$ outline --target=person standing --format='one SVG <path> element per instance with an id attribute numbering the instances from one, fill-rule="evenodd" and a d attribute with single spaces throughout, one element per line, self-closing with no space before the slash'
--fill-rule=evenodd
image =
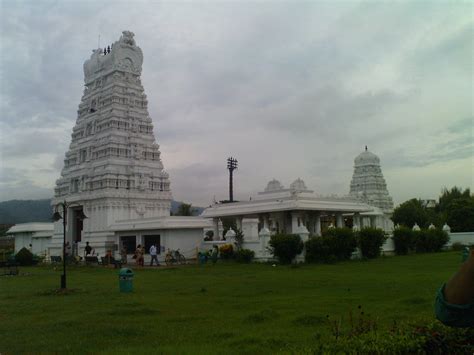
<path id="1" fill-rule="evenodd" d="M 121 257 L 121 261 L 123 265 L 126 265 L 127 263 L 127 250 L 125 246 L 122 246 L 120 253 Z"/>
<path id="2" fill-rule="evenodd" d="M 144 262 L 144 250 L 140 244 L 139 244 L 135 250 L 136 262 L 138 266 L 143 266 Z"/>
<path id="3" fill-rule="evenodd" d="M 157 256 L 157 248 L 155 244 L 152 244 L 149 250 L 150 255 L 151 257 L 150 266 L 153 266 L 153 262 L 156 261 L 156 265 L 159 266 L 160 266 Z"/>
<path id="4" fill-rule="evenodd" d="M 85 245 L 84 252 L 86 257 L 90 255 L 92 251 L 92 247 L 89 244 L 89 242 L 86 242 L 86 247 Z"/>

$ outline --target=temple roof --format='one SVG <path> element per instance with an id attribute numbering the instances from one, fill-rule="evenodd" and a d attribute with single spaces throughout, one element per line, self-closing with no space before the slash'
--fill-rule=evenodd
<path id="1" fill-rule="evenodd" d="M 368 165 L 380 165 L 380 160 L 378 156 L 371 152 L 367 150 L 367 146 L 364 152 L 363 152 L 356 157 L 354 161 L 355 165 L 355 166 Z"/>
<path id="2" fill-rule="evenodd" d="M 278 180 L 274 179 L 272 179 L 272 180 L 268 182 L 267 186 L 264 191 L 266 192 L 270 192 L 282 190 L 284 189 L 284 187 Z"/>
<path id="3" fill-rule="evenodd" d="M 290 185 L 290 189 L 297 191 L 307 191 L 307 188 L 304 181 L 300 178 L 298 178 Z"/>

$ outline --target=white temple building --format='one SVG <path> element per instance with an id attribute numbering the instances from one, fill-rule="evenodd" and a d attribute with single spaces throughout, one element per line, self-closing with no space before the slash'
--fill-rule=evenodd
<path id="1" fill-rule="evenodd" d="M 285 188 L 279 181 L 274 179 L 269 182 L 263 191 L 248 201 L 240 202 L 215 204 L 204 211 L 201 216 L 213 219 L 213 226 L 214 234 L 220 239 L 224 238 L 219 222 L 221 218 L 230 217 L 235 219 L 237 227 L 244 232 L 245 240 L 244 247 L 255 251 L 257 258 L 268 258 L 267 246 L 271 235 L 277 233 L 299 234 L 303 240 L 307 240 L 310 236 L 320 236 L 323 230 L 332 227 L 348 227 L 356 229 L 369 226 L 383 229 L 387 231 L 393 230 L 393 223 L 390 219 L 393 208 L 393 202 L 388 193 L 385 181 L 382 175 L 379 158 L 366 150 L 357 157 L 354 162 L 354 172 L 349 195 L 340 197 L 334 196 L 322 196 L 307 188 L 305 182 L 299 178 L 292 182 L 289 188 Z"/>
<path id="2" fill-rule="evenodd" d="M 145 245 L 146 251 L 152 243 L 158 243 L 160 251 L 180 245 L 187 247 L 193 246 L 192 255 L 203 236 L 203 228 L 210 226 L 207 220 L 197 217 L 170 217 L 170 205 L 172 197 L 169 176 L 165 171 L 160 156 L 159 146 L 155 140 L 152 121 L 147 110 L 148 101 L 140 79 L 143 60 L 142 50 L 136 45 L 133 32 L 124 31 L 120 39 L 107 48 L 94 50 L 89 60 L 84 63 L 84 74 L 85 88 L 78 110 L 77 120 L 73 130 L 71 143 L 65 157 L 61 176 L 57 181 L 52 205 L 62 212 L 58 205 L 65 202 L 68 206 L 67 212 L 67 239 L 71 244 L 76 243 L 80 252 L 88 241 L 96 252 L 103 255 L 107 250 L 116 251 L 124 245 L 131 254 L 138 244 Z M 57 221 L 50 247 L 51 255 L 62 255 L 63 233 L 62 221 Z M 77 217 L 83 213 L 88 217 L 83 221 Z"/>

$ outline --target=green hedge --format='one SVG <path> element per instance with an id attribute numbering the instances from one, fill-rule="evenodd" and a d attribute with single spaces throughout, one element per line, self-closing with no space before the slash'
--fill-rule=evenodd
<path id="1" fill-rule="evenodd" d="M 357 241 L 363 257 L 369 259 L 373 258 L 377 258 L 381 253 L 381 248 L 386 239 L 385 233 L 382 229 L 367 227 L 369 228 L 362 228 L 358 233 L 357 237 Z"/>
<path id="2" fill-rule="evenodd" d="M 414 231 L 407 227 L 399 227 L 394 230 L 393 234 L 393 238 L 395 249 L 395 253 L 398 255 L 404 255 L 412 251 L 419 253 L 432 252 L 440 252 L 449 240 L 449 236 L 446 232 L 439 229 L 423 229 L 419 231 Z"/>
<path id="3" fill-rule="evenodd" d="M 322 237 L 311 237 L 305 244 L 306 249 L 305 262 L 317 262 L 330 263 L 350 259 L 351 256 L 356 247 L 356 239 L 352 230 L 348 228 L 331 228 L 324 233 Z"/>
<path id="4" fill-rule="evenodd" d="M 269 243 L 270 249 L 274 257 L 278 259 L 280 263 L 287 264 L 291 263 L 295 257 L 303 251 L 304 245 L 299 235 L 295 234 L 276 234 L 271 236 Z"/>
<path id="5" fill-rule="evenodd" d="M 234 255 L 236 261 L 242 263 L 249 263 L 254 259 L 255 255 L 254 251 L 253 251 L 249 249 L 240 249 L 236 251 Z"/>
<path id="6" fill-rule="evenodd" d="M 412 250 L 414 246 L 413 237 L 413 233 L 412 229 L 404 226 L 397 228 L 393 231 L 393 239 L 395 251 L 396 255 L 404 255 L 408 254 L 408 252 Z"/>
<path id="7" fill-rule="evenodd" d="M 424 229 L 422 230 L 413 232 L 413 240 L 414 248 L 417 253 L 430 252 L 436 252 L 441 251 L 443 247 L 449 240 L 448 234 L 444 231 L 437 229 Z"/>

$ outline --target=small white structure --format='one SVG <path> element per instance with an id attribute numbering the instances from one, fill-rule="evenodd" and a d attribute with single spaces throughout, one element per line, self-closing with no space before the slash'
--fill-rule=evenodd
<path id="1" fill-rule="evenodd" d="M 7 231 L 6 235 L 14 238 L 14 251 L 16 253 L 23 248 L 29 249 L 33 254 L 40 255 L 47 255 L 50 242 L 53 234 L 54 228 L 53 223 L 43 223 L 38 222 L 34 223 L 26 223 L 14 225 Z"/>
<path id="2" fill-rule="evenodd" d="M 132 254 L 138 244 L 145 246 L 146 254 L 153 242 L 158 248 L 158 260 L 163 263 L 167 249 L 175 250 L 179 249 L 181 253 L 188 259 L 195 259 L 204 238 L 204 231 L 212 229 L 212 222 L 203 218 L 183 216 L 169 216 L 167 217 L 126 220 L 118 221 L 110 227 L 114 232 L 118 243 L 116 244 L 126 248 L 128 253 Z M 145 254 L 145 262 L 149 256 Z"/>

